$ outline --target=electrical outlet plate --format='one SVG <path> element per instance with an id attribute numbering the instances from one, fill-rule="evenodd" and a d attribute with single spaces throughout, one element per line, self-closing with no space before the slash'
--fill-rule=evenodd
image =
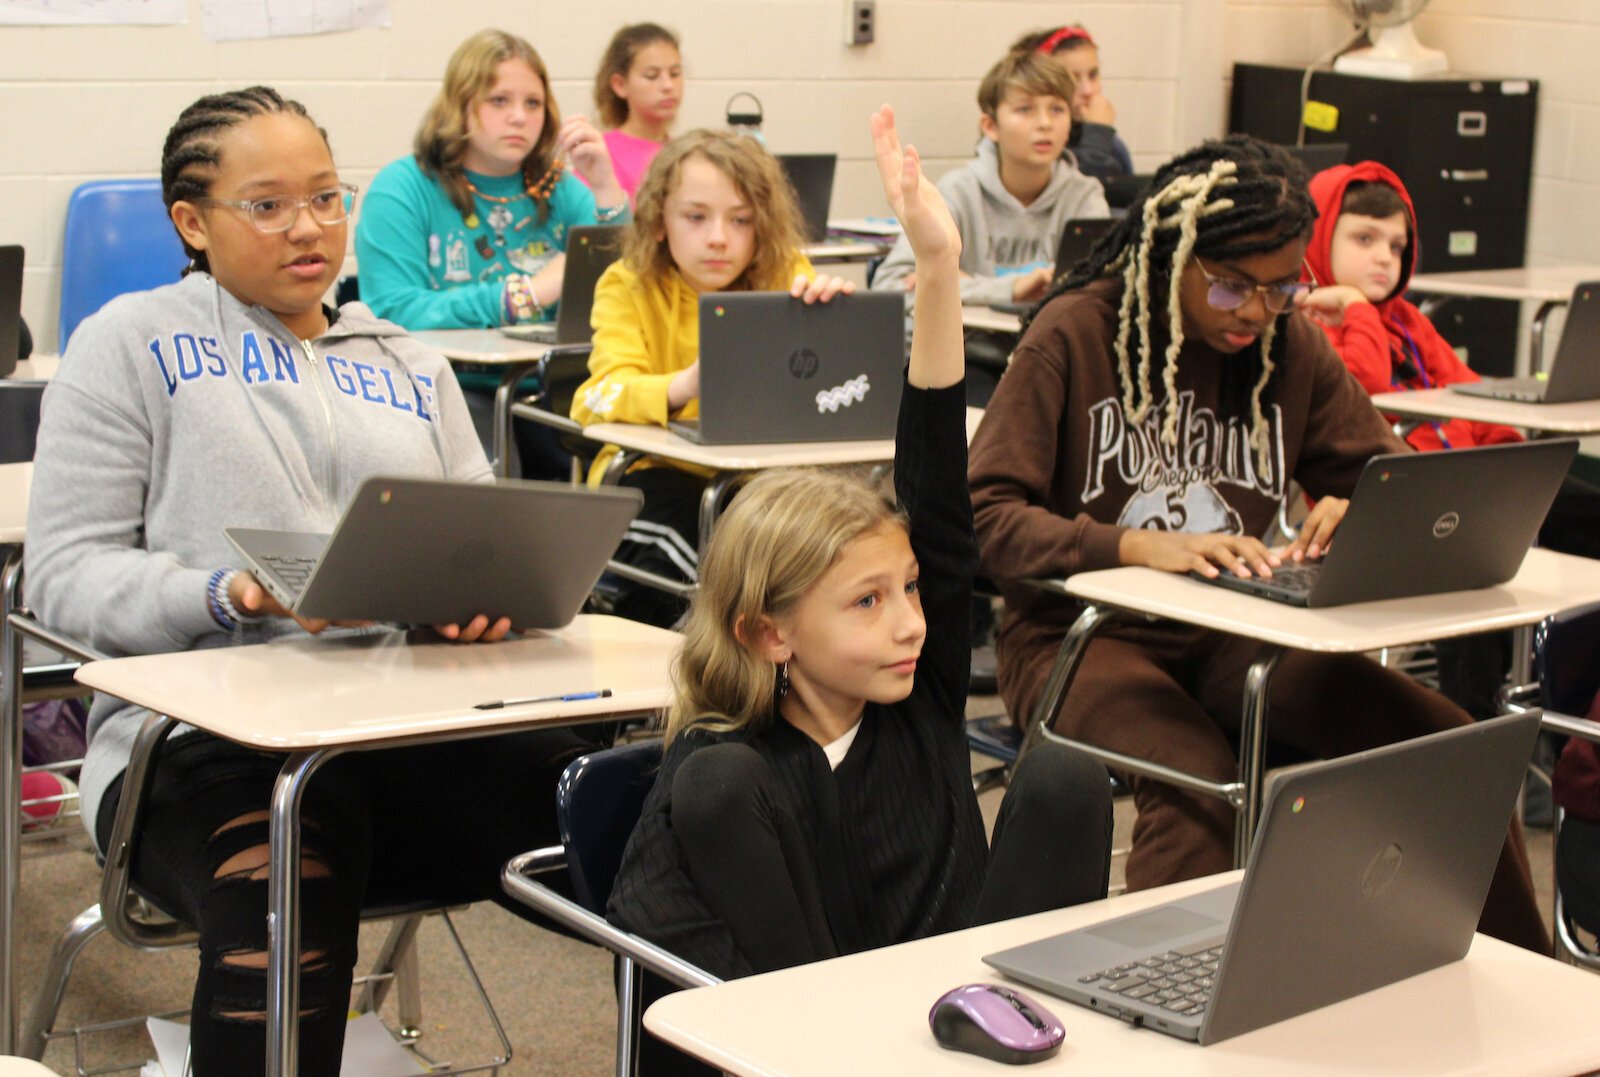
<path id="1" fill-rule="evenodd" d="M 875 0 L 846 0 L 845 8 L 846 14 L 845 43 L 850 46 L 862 46 L 872 44 L 875 38 L 876 18 L 876 9 Z"/>

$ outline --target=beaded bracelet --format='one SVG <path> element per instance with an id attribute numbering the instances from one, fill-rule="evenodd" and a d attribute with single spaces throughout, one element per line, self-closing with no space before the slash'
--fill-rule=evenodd
<path id="1" fill-rule="evenodd" d="M 535 321 L 538 317 L 539 303 L 530 278 L 523 275 L 512 275 L 505 278 L 504 285 L 505 312 L 508 324 L 515 324 Z"/>
<path id="2" fill-rule="evenodd" d="M 232 570 L 222 568 L 214 571 L 210 576 L 207 587 L 207 604 L 208 610 L 213 619 L 222 629 L 231 632 L 240 627 L 237 612 L 228 598 L 225 589 L 218 589 L 226 580 L 231 582 Z"/>
<path id="3" fill-rule="evenodd" d="M 608 208 L 596 208 L 596 224 L 608 224 L 620 217 L 627 209 L 628 204 L 626 200 Z"/>

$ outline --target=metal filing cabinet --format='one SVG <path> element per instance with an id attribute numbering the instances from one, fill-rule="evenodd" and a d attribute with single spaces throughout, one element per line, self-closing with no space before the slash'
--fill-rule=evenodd
<path id="1" fill-rule="evenodd" d="M 1537 80 L 1451 77 L 1404 82 L 1318 71 L 1312 77 L 1310 99 L 1337 107 L 1338 126 L 1332 131 L 1307 130 L 1306 143 L 1344 142 L 1350 145 L 1348 161 L 1377 160 L 1394 170 L 1408 186 L 1420 224 L 1420 272 L 1520 267 L 1524 265 L 1538 89 Z M 1238 63 L 1234 69 L 1229 128 L 1290 145 L 1296 138 L 1302 69 Z M 1515 303 L 1452 300 L 1439 310 L 1436 320 L 1449 343 L 1467 351 L 1471 365 L 1485 374 L 1510 374 L 1519 341 Z"/>

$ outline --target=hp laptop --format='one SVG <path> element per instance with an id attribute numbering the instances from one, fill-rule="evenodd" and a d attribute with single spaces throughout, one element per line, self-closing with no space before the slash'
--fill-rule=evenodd
<path id="1" fill-rule="evenodd" d="M 1464 394 L 1525 403 L 1552 404 L 1600 399 L 1600 282 L 1585 282 L 1575 288 L 1557 351 L 1549 370 L 1547 380 L 1536 378 L 1494 378 L 1450 385 L 1453 391 Z"/>
<path id="2" fill-rule="evenodd" d="M 785 154 L 776 156 L 796 194 L 807 242 L 819 242 L 827 238 L 827 225 L 837 160 L 836 154 Z"/>
<path id="3" fill-rule="evenodd" d="M 262 585 L 285 607 L 305 617 L 417 624 L 463 624 L 477 614 L 509 617 L 518 629 L 560 628 L 575 616 L 642 503 L 642 493 L 625 487 L 589 490 L 562 483 L 504 480 L 494 484 L 374 477 L 362 483 L 331 535 L 228 527 L 224 533 Z"/>
<path id="4" fill-rule="evenodd" d="M 1318 607 L 1487 587 L 1506 582 L 1518 571 L 1578 450 L 1576 439 L 1557 439 L 1438 452 L 1379 455 L 1368 461 L 1328 551 L 1319 561 L 1275 567 L 1271 578 L 1241 578 L 1226 570 L 1214 578 L 1194 575 L 1205 582 L 1299 606 Z"/>
<path id="5" fill-rule="evenodd" d="M 566 259 L 556 320 L 552 322 L 502 327 L 502 333 L 515 339 L 554 344 L 587 344 L 592 334 L 590 321 L 595 289 L 601 275 L 619 257 L 624 231 L 621 226 L 586 226 L 571 228 L 568 232 Z"/>
<path id="6" fill-rule="evenodd" d="M 0 246 L 0 378 L 7 377 L 14 373 L 19 357 L 24 250 L 21 245 Z"/>
<path id="7" fill-rule="evenodd" d="M 1532 710 L 1273 775 L 1242 881 L 1114 920 L 987 956 L 982 960 L 1011 978 L 1139 1026 L 1208 1045 L 1299 1015 L 1461 959 L 1470 946 L 1540 725 L 1540 713 Z"/>
<path id="8" fill-rule="evenodd" d="M 885 439 L 894 437 L 906 359 L 903 297 L 897 293 L 855 293 L 808 306 L 784 293 L 729 292 L 701 295 L 699 313 L 701 391 L 699 420 L 669 422 L 669 429 L 699 444 L 754 444 Z"/>

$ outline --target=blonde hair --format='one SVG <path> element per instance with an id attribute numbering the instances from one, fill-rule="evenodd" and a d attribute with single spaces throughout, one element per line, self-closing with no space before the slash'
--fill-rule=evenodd
<path id="1" fill-rule="evenodd" d="M 639 51 L 648 45 L 660 43 L 671 45 L 674 50 L 681 51 L 679 40 L 672 32 L 655 23 L 646 22 L 624 26 L 615 33 L 602 56 L 594 82 L 593 97 L 601 124 L 608 128 L 619 128 L 628 120 L 629 104 L 612 89 L 610 82 L 613 75 L 627 76 Z"/>
<path id="2" fill-rule="evenodd" d="M 1055 97 L 1070 103 L 1076 92 L 1076 79 L 1063 65 L 1033 51 L 1009 53 L 989 69 L 982 80 L 977 93 L 977 101 L 982 113 L 992 118 L 1008 92 L 1014 89 L 1035 96 Z"/>
<path id="3" fill-rule="evenodd" d="M 414 154 L 423 171 L 438 180 L 464 219 L 475 212 L 474 199 L 461 166 L 469 143 L 469 116 L 495 85 L 499 64 L 512 59 L 526 63 L 540 80 L 546 102 L 543 129 L 521 164 L 525 184 L 533 188 L 554 165 L 556 136 L 561 120 L 546 67 L 539 55 L 526 40 L 500 30 L 486 29 L 461 42 L 449 59 L 442 84 L 424 116 L 414 140 Z M 548 215 L 548 196 L 538 201 L 541 222 Z"/>
<path id="4" fill-rule="evenodd" d="M 675 700 L 666 720 L 666 743 L 691 727 L 717 732 L 759 729 L 775 715 L 777 667 L 738 640 L 736 625 L 752 631 L 761 617 L 783 617 L 826 572 L 849 543 L 884 524 L 908 525 L 893 503 L 861 477 L 836 471 L 784 469 L 764 472 L 747 484 L 719 523 L 700 564 L 698 592 L 692 603 L 684 629 L 684 639 L 674 664 Z"/>
<path id="5" fill-rule="evenodd" d="M 1096 245 L 1088 258 L 1055 286 L 1035 311 L 1055 296 L 1099 278 L 1120 277 L 1122 285 L 1114 350 L 1124 416 L 1130 424 L 1142 423 L 1154 405 L 1151 309 L 1160 308 L 1168 336 L 1161 375 L 1168 407 L 1161 433 L 1162 443 L 1175 448 L 1178 442 L 1177 363 L 1184 341 L 1180 277 L 1187 263 L 1199 254 L 1226 260 L 1274 250 L 1309 236 L 1317 211 L 1307 191 L 1304 169 L 1282 149 L 1245 135 L 1230 135 L 1226 139 L 1209 141 L 1163 165 L 1127 213 Z M 1271 467 L 1270 435 L 1262 401 L 1276 364 L 1272 354 L 1278 323 L 1274 316 L 1260 335 L 1260 368 L 1249 391 L 1250 441 L 1263 474 Z M 1152 296 L 1152 284 L 1165 284 L 1167 292 L 1159 301 Z M 1133 334 L 1137 333 L 1137 367 L 1134 362 Z"/>
<path id="6" fill-rule="evenodd" d="M 658 286 L 675 268 L 665 236 L 666 200 L 678 185 L 685 162 L 693 157 L 707 161 L 729 178 L 754 215 L 754 242 L 751 262 L 728 290 L 782 290 L 790 284 L 785 275 L 803 246 L 797 199 L 780 165 L 756 140 L 730 132 L 697 129 L 669 142 L 652 162 L 634 198 L 634 222 L 624 241 L 623 260 L 638 276 L 642 284 Z"/>

